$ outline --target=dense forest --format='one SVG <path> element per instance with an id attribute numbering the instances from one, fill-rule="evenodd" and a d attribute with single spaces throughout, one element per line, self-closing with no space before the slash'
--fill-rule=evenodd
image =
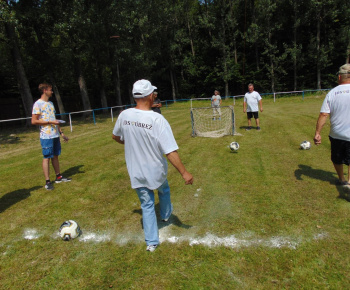
<path id="1" fill-rule="evenodd" d="M 350 48 L 350 0 L 344 0 L 121 0 L 0 0 L 0 119 L 5 119 L 31 116 L 32 103 L 39 97 L 38 84 L 45 81 L 53 84 L 56 109 L 58 113 L 129 104 L 133 102 L 131 95 L 132 84 L 139 78 L 150 79 L 158 88 L 162 100 L 206 97 L 210 97 L 215 89 L 220 90 L 222 96 L 240 95 L 246 91 L 248 82 L 253 82 L 260 93 L 268 92 L 328 88 L 336 84 L 336 73 L 340 65 L 349 62 Z"/>

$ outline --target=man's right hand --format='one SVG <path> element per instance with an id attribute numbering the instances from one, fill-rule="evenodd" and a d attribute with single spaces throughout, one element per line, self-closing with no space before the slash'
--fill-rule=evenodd
<path id="1" fill-rule="evenodd" d="M 321 144 L 321 135 L 318 133 L 316 133 L 314 139 L 314 144 L 317 145 Z"/>
<path id="2" fill-rule="evenodd" d="M 185 181 L 185 184 L 188 185 L 190 184 L 191 186 L 193 183 L 193 178 L 192 174 L 191 174 L 187 171 L 185 171 L 185 172 L 182 176 Z"/>

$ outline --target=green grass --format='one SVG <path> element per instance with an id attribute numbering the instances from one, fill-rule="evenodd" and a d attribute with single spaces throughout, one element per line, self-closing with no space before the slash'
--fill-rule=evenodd
<path id="1" fill-rule="evenodd" d="M 69 132 L 69 127 L 63 128 L 71 140 L 63 146 L 60 162 L 62 172 L 73 179 L 71 183 L 57 184 L 51 193 L 43 188 L 44 179 L 41 166 L 41 152 L 37 130 L 15 131 L 16 136 L 9 137 L 12 132 L 2 132 L 0 142 L 0 289 L 102 288 L 217 289 L 241 288 L 246 289 L 317 288 L 346 289 L 350 282 L 349 233 L 350 203 L 338 197 L 341 189 L 335 185 L 336 175 L 330 159 L 330 145 L 327 137 L 329 124 L 323 129 L 323 144 L 308 151 L 299 150 L 299 144 L 304 140 L 312 141 L 317 118 L 324 96 L 311 95 L 303 100 L 299 97 L 279 98 L 274 103 L 272 98 L 264 99 L 264 112 L 260 114 L 262 132 L 245 132 L 246 118 L 242 111 L 242 100 L 237 100 L 235 107 L 237 130 L 243 136 L 227 136 L 220 138 L 191 138 L 189 103 L 182 102 L 162 109 L 163 114 L 169 121 L 180 148 L 179 153 L 188 170 L 193 174 L 195 182 L 192 186 L 185 186 L 181 176 L 170 165 L 168 178 L 175 210 L 170 225 L 158 224 L 163 242 L 154 254 L 146 252 L 141 222 L 141 211 L 136 193 L 131 189 L 124 158 L 124 148 L 111 139 L 114 123 L 109 119 L 98 119 L 95 127 L 92 123 L 74 123 L 73 132 Z M 76 219 L 83 231 L 83 236 L 70 242 L 62 242 L 57 235 L 58 227 L 67 219 Z M 231 153 L 228 146 L 231 141 L 239 141 L 240 147 L 237 153 Z M 233 100 L 225 100 L 223 105 L 231 105 Z"/>

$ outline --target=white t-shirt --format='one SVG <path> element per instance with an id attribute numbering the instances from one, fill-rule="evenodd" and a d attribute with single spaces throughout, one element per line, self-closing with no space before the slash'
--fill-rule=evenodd
<path id="1" fill-rule="evenodd" d="M 117 120 L 113 131 L 113 135 L 120 136 L 125 143 L 125 157 L 132 188 L 146 187 L 152 190 L 159 188 L 163 184 L 167 177 L 167 170 L 168 166 L 167 161 L 164 155 L 172 152 L 178 149 L 178 146 L 173 135 L 171 128 L 167 120 L 161 114 L 151 111 L 147 111 L 131 108 L 122 112 L 119 116 Z"/>
<path id="2" fill-rule="evenodd" d="M 253 93 L 247 92 L 244 97 L 244 102 L 248 103 L 247 104 L 247 112 L 255 112 L 259 111 L 258 104 L 261 99 L 262 99 L 259 93 L 255 91 L 251 92 Z"/>
<path id="3" fill-rule="evenodd" d="M 340 85 L 332 89 L 326 96 L 321 108 L 321 113 L 329 113 L 331 126 L 329 135 L 333 138 L 343 140 L 350 141 L 350 84 L 343 84 L 345 85 Z"/>
<path id="4" fill-rule="evenodd" d="M 40 99 L 34 103 L 33 107 L 32 114 L 36 115 L 40 115 L 39 120 L 49 121 L 53 121 L 56 120 L 55 113 L 55 109 L 53 103 L 50 101 L 47 102 Z M 58 130 L 56 125 L 49 124 L 47 125 L 40 125 L 40 139 L 45 139 L 58 138 L 59 136 Z"/>
<path id="5" fill-rule="evenodd" d="M 211 99 L 212 101 L 212 105 L 216 107 L 220 106 L 220 104 L 221 96 L 219 95 L 213 95 Z"/>

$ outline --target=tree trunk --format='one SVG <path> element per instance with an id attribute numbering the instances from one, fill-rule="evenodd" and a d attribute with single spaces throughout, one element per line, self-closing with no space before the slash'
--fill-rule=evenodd
<path id="1" fill-rule="evenodd" d="M 188 18 L 187 20 L 187 25 L 189 34 L 191 49 L 193 58 L 194 56 L 195 58 L 195 52 L 193 39 L 191 29 L 190 23 Z"/>
<path id="2" fill-rule="evenodd" d="M 80 61 L 79 59 L 75 59 L 75 63 L 76 71 L 78 79 L 78 83 L 82 99 L 83 107 L 84 110 L 91 110 L 91 106 L 88 94 L 88 92 L 85 80 L 81 67 Z M 90 115 L 90 113 L 86 113 L 83 115 Z"/>
<path id="3" fill-rule="evenodd" d="M 60 114 L 62 114 L 66 113 L 65 112 L 64 106 L 55 80 L 54 74 L 52 70 L 53 65 L 51 59 L 51 58 L 48 54 L 44 45 L 44 40 L 40 31 L 36 25 L 35 24 L 33 28 L 35 32 L 38 39 L 41 58 L 43 63 L 45 63 L 46 71 L 47 69 L 48 73 L 53 90 L 57 103 Z M 67 116 L 66 115 L 62 115 L 61 119 L 66 120 L 67 120 Z"/>
<path id="4" fill-rule="evenodd" d="M 274 63 L 271 55 L 270 59 L 271 73 L 271 89 L 274 94 L 275 91 L 275 82 L 274 67 Z"/>
<path id="5" fill-rule="evenodd" d="M 320 62 L 320 33 L 321 27 L 320 29 L 321 23 L 320 17 L 317 17 L 317 31 L 316 46 L 317 52 L 316 50 L 317 56 L 317 60 L 316 58 L 317 66 L 317 89 L 321 89 L 321 79 Z"/>
<path id="6" fill-rule="evenodd" d="M 269 47 L 270 53 L 269 51 L 270 65 L 271 83 L 271 88 L 272 92 L 275 92 L 275 82 L 274 65 L 274 61 L 273 57 L 274 57 L 272 49 L 271 50 L 272 44 L 272 34 L 270 31 L 268 34 L 268 44 L 270 48 Z M 270 30 L 270 21 L 268 21 L 268 26 Z"/>
<path id="7" fill-rule="evenodd" d="M 297 15 L 297 5 L 296 1 L 293 2 L 294 18 L 294 23 L 293 34 L 294 42 L 293 46 L 294 46 L 293 65 L 293 71 L 294 87 L 294 91 L 298 90 L 297 89 Z"/>
<path id="8" fill-rule="evenodd" d="M 170 69 L 170 76 L 172 91 L 172 97 L 174 102 L 176 102 L 176 89 L 175 78 L 174 73 L 172 69 Z"/>
<path id="9" fill-rule="evenodd" d="M 115 58 L 116 63 L 116 67 L 117 68 L 113 69 L 112 74 L 114 86 L 116 97 L 117 106 L 122 106 L 121 92 L 120 89 L 120 81 L 119 66 L 117 57 Z"/>
<path id="10" fill-rule="evenodd" d="M 107 98 L 106 96 L 104 84 L 102 70 L 100 64 L 97 62 L 96 61 L 97 71 L 98 83 L 100 99 L 101 99 L 101 104 L 102 108 L 106 108 L 108 107 Z M 107 111 L 107 109 L 106 109 L 102 111 L 104 111 L 105 114 Z"/>
<path id="11" fill-rule="evenodd" d="M 260 69 L 260 67 L 259 62 L 260 64 L 259 51 L 258 40 L 255 39 L 254 44 L 255 59 L 256 65 L 256 70 L 259 71 Z M 252 21 L 255 25 L 257 23 L 256 16 L 256 9 L 253 1 L 252 6 L 253 4 L 252 15 Z"/>
<path id="12" fill-rule="evenodd" d="M 48 69 L 48 72 L 50 80 L 50 82 L 52 86 L 57 103 L 60 114 L 64 114 L 60 117 L 62 118 L 60 119 L 67 120 L 67 115 L 63 115 L 65 114 L 65 111 L 61 97 L 57 86 L 56 83 L 53 72 L 52 71 L 49 67 Z"/>
<path id="13" fill-rule="evenodd" d="M 26 74 L 25 72 L 17 42 L 17 37 L 15 32 L 15 28 L 13 24 L 5 22 L 5 28 L 7 36 L 10 42 L 11 51 L 14 65 L 16 71 L 18 87 L 22 99 L 25 115 L 26 117 L 30 117 L 32 114 L 33 103 L 33 99 Z M 31 124 L 31 120 L 29 118 L 26 123 L 28 126 Z"/>

